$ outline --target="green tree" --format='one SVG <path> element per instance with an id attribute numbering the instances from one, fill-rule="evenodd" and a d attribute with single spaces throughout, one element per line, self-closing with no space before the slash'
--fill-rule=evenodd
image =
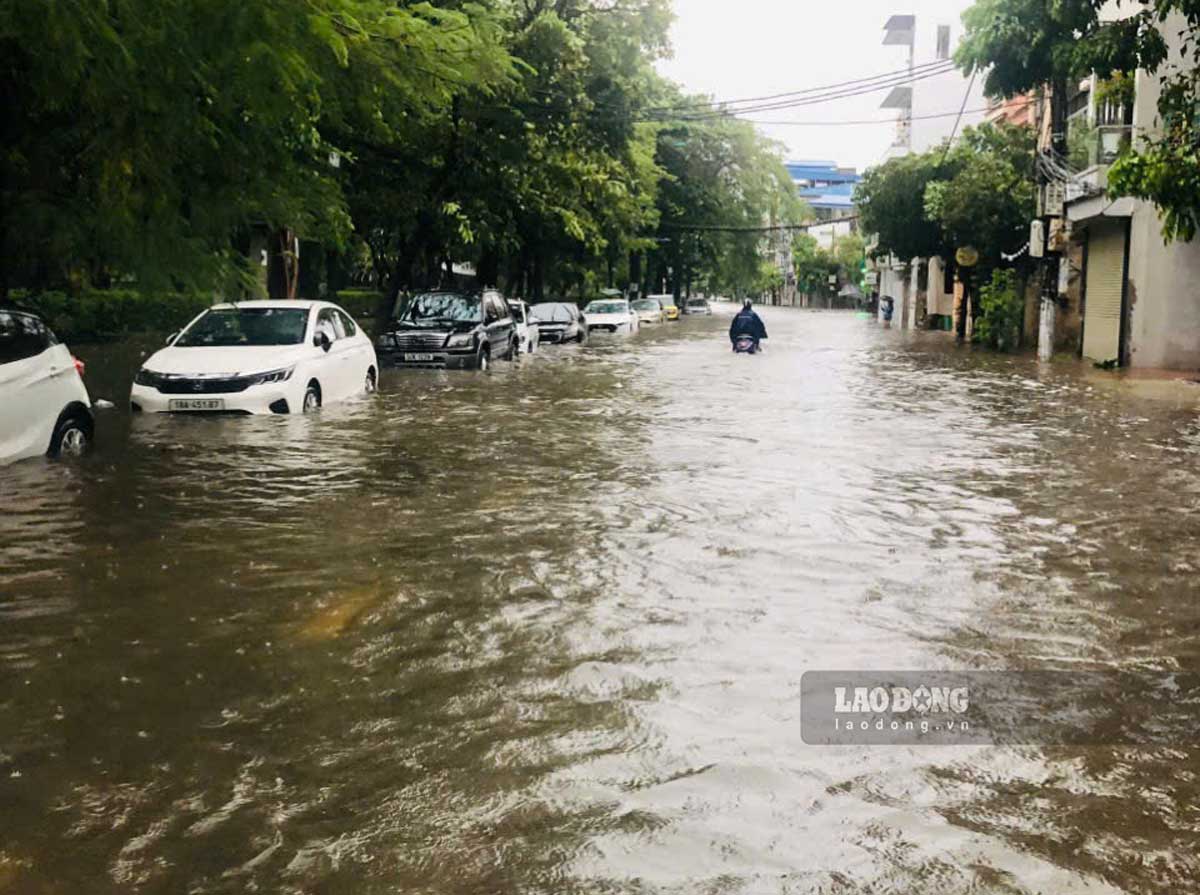
<path id="1" fill-rule="evenodd" d="M 351 231 L 339 170 L 330 163 L 341 148 L 334 136 L 399 112 L 444 102 L 446 78 L 487 78 L 504 65 L 473 13 L 368 0 L 314 0 L 301 10 L 284 0 L 185 2 L 178 0 L 76 0 L 56 4 L 3 0 L 0 4 L 0 54 L 3 58 L 0 169 L 0 291 L 15 281 L 27 286 L 102 284 L 115 277 L 134 277 L 140 285 L 211 285 L 244 268 L 239 244 L 253 227 L 289 228 L 299 235 L 337 243 Z"/>
<path id="2" fill-rule="evenodd" d="M 867 172 L 855 192 L 863 232 L 873 234 L 877 240 L 875 251 L 877 255 L 893 255 L 906 262 L 917 257 L 945 256 L 951 246 L 945 233 L 937 220 L 927 216 L 925 198 L 930 185 L 942 181 L 951 170 L 940 165 L 941 152 L 909 155 L 893 159 Z"/>

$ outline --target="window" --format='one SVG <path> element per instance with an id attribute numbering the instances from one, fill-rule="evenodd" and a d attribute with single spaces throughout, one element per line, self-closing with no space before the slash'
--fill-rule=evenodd
<path id="1" fill-rule="evenodd" d="M 39 319 L 28 315 L 0 312 L 0 364 L 10 363 L 38 356 L 55 342 L 49 331 Z"/>
<path id="2" fill-rule="evenodd" d="M 325 333 L 331 342 L 345 337 L 345 333 L 341 326 L 336 313 L 332 308 L 324 308 L 319 312 L 316 325 L 316 333 Z"/>
<path id="3" fill-rule="evenodd" d="M 227 347 L 245 345 L 261 346 L 297 344 L 303 342 L 309 314 L 308 310 L 255 307 L 236 307 L 209 310 L 187 329 L 173 344 L 178 347 Z"/>
<path id="4" fill-rule="evenodd" d="M 503 318 L 495 300 L 490 295 L 484 298 L 484 304 L 485 324 L 491 324 L 497 322 Z"/>
<path id="5" fill-rule="evenodd" d="M 947 25 L 940 25 L 937 31 L 937 60 L 948 60 L 950 57 L 950 46 L 951 28 Z"/>
<path id="6" fill-rule="evenodd" d="M 357 333 L 357 326 L 351 317 L 343 312 L 338 312 L 337 316 L 341 323 L 346 337 L 354 337 Z"/>

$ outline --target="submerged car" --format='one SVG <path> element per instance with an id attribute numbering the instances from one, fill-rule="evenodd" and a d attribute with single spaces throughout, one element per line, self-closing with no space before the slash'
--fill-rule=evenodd
<path id="1" fill-rule="evenodd" d="M 487 370 L 495 359 L 514 359 L 519 351 L 516 323 L 508 304 L 498 292 L 488 290 L 481 293 L 455 292 L 430 292 L 413 297 L 377 341 L 377 349 L 386 362 L 401 366 Z"/>
<path id="2" fill-rule="evenodd" d="M 321 406 L 377 389 L 378 363 L 371 342 L 346 311 L 325 301 L 276 300 L 219 304 L 205 311 L 147 360 L 136 376 L 129 401 L 133 412 L 280 414 L 315 411 Z"/>
<path id="3" fill-rule="evenodd" d="M 662 306 L 664 311 L 665 319 L 669 321 L 676 321 L 680 319 L 680 308 L 676 305 L 674 296 L 669 294 L 663 294 L 661 295 L 653 295 L 647 296 L 647 298 L 657 300 Z"/>
<path id="4" fill-rule="evenodd" d="M 702 315 L 711 316 L 712 312 L 711 307 L 706 299 L 702 298 L 693 298 L 686 301 L 683 310 L 684 315 Z"/>
<path id="5" fill-rule="evenodd" d="M 90 400 L 82 379 L 82 366 L 36 314 L 0 309 L 0 465 L 42 455 L 57 456 L 82 454 L 92 443 L 94 425 Z"/>
<path id="6" fill-rule="evenodd" d="M 623 299 L 602 299 L 591 303 L 585 307 L 583 312 L 589 334 L 601 332 L 632 334 L 639 330 L 639 319 L 628 301 Z"/>
<path id="7" fill-rule="evenodd" d="M 585 342 L 587 337 L 586 323 L 580 310 L 575 304 L 564 302 L 547 302 L 531 305 L 530 315 L 539 332 L 539 339 L 541 343 Z"/>
<path id="8" fill-rule="evenodd" d="M 535 321 L 531 316 L 530 307 L 525 301 L 508 301 L 508 306 L 514 320 L 517 337 L 519 353 L 534 354 L 540 342 L 540 331 Z"/>
<path id="9" fill-rule="evenodd" d="M 658 300 L 651 298 L 632 301 L 632 308 L 636 313 L 641 324 L 658 324 L 666 321 L 666 316 L 662 305 Z"/>

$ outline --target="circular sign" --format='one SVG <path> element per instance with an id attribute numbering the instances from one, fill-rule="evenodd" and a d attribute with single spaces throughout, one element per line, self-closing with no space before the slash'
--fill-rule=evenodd
<path id="1" fill-rule="evenodd" d="M 956 253 L 956 261 L 959 266 L 964 267 L 973 267 L 979 262 L 979 251 L 973 247 L 967 246 L 958 249 Z"/>

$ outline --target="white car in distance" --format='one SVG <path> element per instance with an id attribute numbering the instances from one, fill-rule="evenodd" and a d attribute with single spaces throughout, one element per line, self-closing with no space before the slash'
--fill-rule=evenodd
<path id="1" fill-rule="evenodd" d="M 540 344 L 540 330 L 536 323 L 531 316 L 530 307 L 526 302 L 518 300 L 510 300 L 508 304 L 514 320 L 516 333 L 518 340 L 518 353 L 534 354 Z"/>
<path id="2" fill-rule="evenodd" d="M 638 316 L 626 299 L 603 299 L 592 302 L 585 307 L 583 312 L 589 334 L 605 332 L 630 334 L 638 332 L 640 327 Z"/>
<path id="3" fill-rule="evenodd" d="M 328 302 L 293 300 L 230 302 L 209 308 L 168 341 L 168 345 L 148 358 L 135 377 L 130 399 L 132 412 L 194 412 L 256 414 L 310 412 L 324 405 L 376 390 L 379 364 L 371 341 L 344 310 Z"/>
<path id="4" fill-rule="evenodd" d="M 82 366 L 36 315 L 0 308 L 0 465 L 41 455 L 56 456 L 81 454 L 91 445 L 94 429 L 91 402 L 81 377 Z"/>

